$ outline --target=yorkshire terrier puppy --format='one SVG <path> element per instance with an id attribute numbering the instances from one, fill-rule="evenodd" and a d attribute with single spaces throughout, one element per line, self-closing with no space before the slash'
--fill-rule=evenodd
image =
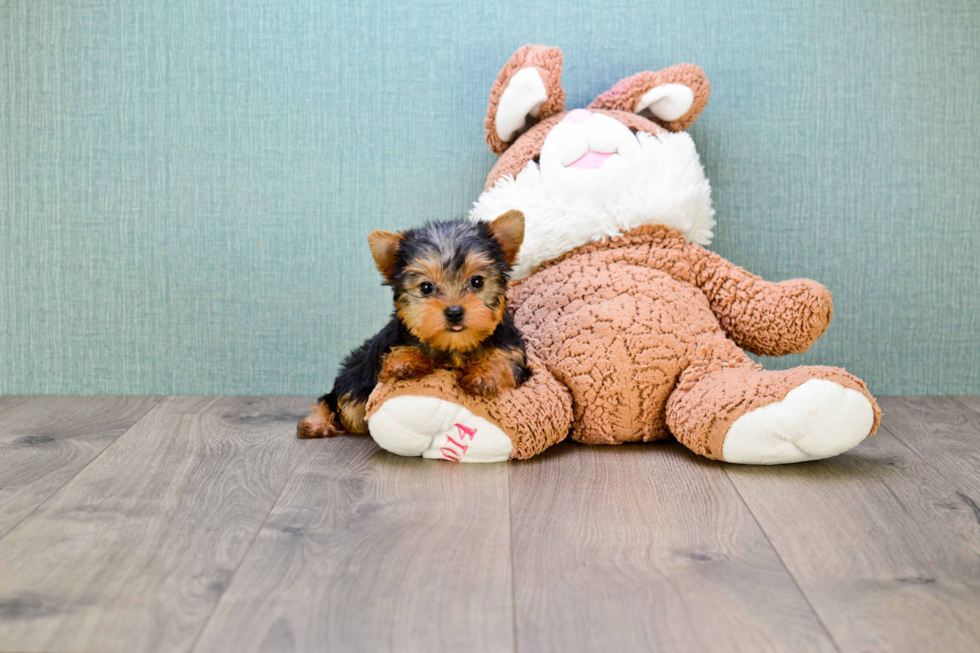
<path id="1" fill-rule="evenodd" d="M 368 433 L 365 411 L 367 399 L 379 381 L 423 377 L 438 368 L 460 370 L 459 385 L 466 393 L 492 397 L 502 391 L 520 386 L 529 376 L 523 339 L 506 307 L 506 291 L 510 272 L 524 237 L 524 215 L 519 211 L 508 211 L 489 223 L 460 220 L 434 223 L 400 233 L 373 231 L 368 238 L 371 251 L 385 284 L 393 288 L 395 311 L 388 325 L 345 358 L 331 392 L 318 399 L 311 414 L 300 422 L 296 431 L 300 438 L 330 437 L 339 433 Z"/>

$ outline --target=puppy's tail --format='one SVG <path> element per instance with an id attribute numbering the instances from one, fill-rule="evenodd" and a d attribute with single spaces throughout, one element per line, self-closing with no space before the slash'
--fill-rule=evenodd
<path id="1" fill-rule="evenodd" d="M 330 393 L 319 398 L 315 404 L 311 406 L 311 413 L 297 425 L 297 438 L 304 439 L 331 437 L 343 433 L 344 429 L 338 418 L 338 410 L 337 399 L 334 393 Z"/>

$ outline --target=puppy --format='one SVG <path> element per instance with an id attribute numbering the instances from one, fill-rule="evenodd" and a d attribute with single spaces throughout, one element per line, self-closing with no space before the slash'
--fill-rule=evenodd
<path id="1" fill-rule="evenodd" d="M 400 233 L 373 231 L 368 238 L 371 251 L 385 284 L 393 288 L 395 311 L 388 325 L 345 358 L 331 392 L 318 399 L 310 415 L 300 422 L 296 431 L 300 438 L 330 437 L 339 433 L 368 433 L 365 411 L 367 399 L 379 381 L 423 377 L 438 368 L 460 370 L 459 386 L 468 393 L 489 397 L 521 385 L 529 376 L 524 342 L 506 307 L 506 291 L 510 272 L 524 237 L 524 215 L 519 211 L 508 211 L 489 223 L 460 220 L 433 223 Z"/>

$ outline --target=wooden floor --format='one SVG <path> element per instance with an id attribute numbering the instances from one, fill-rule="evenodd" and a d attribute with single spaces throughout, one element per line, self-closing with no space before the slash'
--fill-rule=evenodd
<path id="1" fill-rule="evenodd" d="M 696 457 L 674 443 L 594 448 L 565 442 L 531 462 L 467 465 L 398 457 L 379 450 L 366 436 L 298 442 L 293 431 L 311 398 L 281 397 L 0 397 L 0 651 L 561 651 L 945 651 L 980 651 L 980 397 L 883 398 L 884 420 L 879 434 L 850 453 L 827 461 L 770 468 L 730 466 Z"/>

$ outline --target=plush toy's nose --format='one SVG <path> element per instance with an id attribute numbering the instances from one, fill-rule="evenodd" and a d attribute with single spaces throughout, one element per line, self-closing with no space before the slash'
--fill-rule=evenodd
<path id="1" fill-rule="evenodd" d="M 564 123 L 566 121 L 572 124 L 580 124 L 585 122 L 592 118 L 594 114 L 586 109 L 575 109 L 568 113 L 563 120 Z"/>

